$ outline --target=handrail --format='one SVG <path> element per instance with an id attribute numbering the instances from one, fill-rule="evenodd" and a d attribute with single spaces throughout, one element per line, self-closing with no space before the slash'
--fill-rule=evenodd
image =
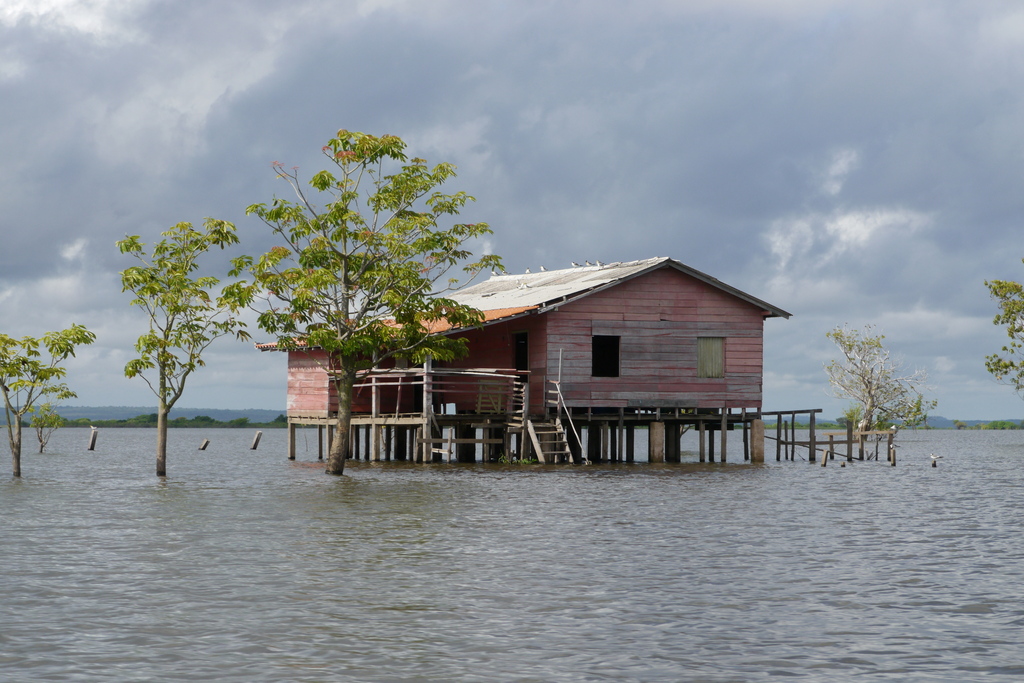
<path id="1" fill-rule="evenodd" d="M 560 389 L 560 381 L 548 379 L 548 382 L 554 385 L 557 396 L 556 406 L 559 418 L 563 410 L 564 410 L 569 423 L 576 440 L 577 444 L 582 444 L 582 439 L 572 419 L 571 414 L 566 405 Z M 582 457 L 583 462 L 587 460 L 585 453 Z"/>

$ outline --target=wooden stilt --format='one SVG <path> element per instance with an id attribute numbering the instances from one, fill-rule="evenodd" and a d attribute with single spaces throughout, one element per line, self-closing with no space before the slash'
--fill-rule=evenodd
<path id="1" fill-rule="evenodd" d="M 707 458 L 706 447 L 706 435 L 705 422 L 702 420 L 698 420 L 698 435 L 699 463 L 705 463 Z"/>
<path id="2" fill-rule="evenodd" d="M 665 423 L 660 421 L 652 422 L 649 426 L 649 462 L 654 463 L 661 463 L 665 462 Z"/>
<path id="3" fill-rule="evenodd" d="M 728 416 L 729 409 L 723 406 L 721 414 L 721 449 L 720 460 L 722 463 L 726 463 L 727 449 Z"/>
<path id="4" fill-rule="evenodd" d="M 764 462 L 764 442 L 765 438 L 764 431 L 764 422 L 760 419 L 754 419 L 750 425 L 750 434 L 751 448 L 750 455 L 752 464 L 760 464 Z"/>
<path id="5" fill-rule="evenodd" d="M 635 430 L 634 425 L 631 423 L 625 426 L 625 458 L 626 462 L 630 463 L 634 462 L 635 456 Z"/>
<path id="6" fill-rule="evenodd" d="M 296 424 L 289 421 L 287 429 L 288 435 L 287 442 L 288 460 L 296 460 Z"/>

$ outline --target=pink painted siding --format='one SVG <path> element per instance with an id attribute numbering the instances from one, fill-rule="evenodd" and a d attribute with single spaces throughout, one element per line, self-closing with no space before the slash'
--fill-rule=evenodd
<path id="1" fill-rule="evenodd" d="M 562 392 L 570 406 L 602 408 L 653 407 L 760 408 L 762 400 L 764 310 L 667 266 L 542 314 L 530 313 L 519 318 L 459 333 L 469 341 L 469 357 L 439 365 L 455 368 L 515 368 L 514 334 L 526 331 L 529 340 L 530 408 L 535 413 L 543 406 L 546 379 L 558 377 L 561 354 Z M 322 366 L 322 352 L 292 352 L 289 359 L 288 384 L 288 413 L 309 413 L 337 409 Z M 592 337 L 596 335 L 620 336 L 620 377 L 592 377 Z M 724 337 L 724 378 L 697 378 L 697 337 Z M 413 410 L 413 394 L 423 389 L 410 387 L 399 394 L 381 389 L 381 407 L 384 412 Z M 370 393 L 368 388 L 357 393 L 353 407 L 356 412 L 370 411 Z M 472 410 L 476 407 L 470 398 L 453 398 L 458 410 Z"/>
<path id="2" fill-rule="evenodd" d="M 599 407 L 761 407 L 763 315 L 761 309 L 673 269 L 663 268 L 568 304 L 548 315 L 548 363 L 553 376 L 557 371 L 558 351 L 562 350 L 562 388 L 569 405 Z M 594 334 L 620 336 L 620 377 L 611 378 L 591 377 L 591 339 Z M 699 336 L 725 337 L 725 378 L 697 378 L 697 340 Z"/>

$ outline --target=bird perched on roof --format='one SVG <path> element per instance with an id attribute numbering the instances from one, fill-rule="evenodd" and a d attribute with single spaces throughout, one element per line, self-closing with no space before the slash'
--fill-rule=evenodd
<path id="1" fill-rule="evenodd" d="M 590 261 L 589 263 L 589 260 L 586 260 L 585 263 L 586 266 L 590 266 L 592 265 Z"/>
<path id="2" fill-rule="evenodd" d="M 526 274 L 530 274 L 531 272 L 530 268 L 526 268 L 525 272 Z"/>
<path id="3" fill-rule="evenodd" d="M 545 266 L 541 265 L 539 268 L 539 270 L 543 272 L 547 270 Z"/>
<path id="4" fill-rule="evenodd" d="M 597 262 L 596 260 L 596 265 L 600 267 L 600 266 L 604 266 L 605 264 L 599 260 Z"/>
<path id="5" fill-rule="evenodd" d="M 576 262 L 572 261 L 571 264 L 572 267 L 580 267 L 580 264 Z"/>

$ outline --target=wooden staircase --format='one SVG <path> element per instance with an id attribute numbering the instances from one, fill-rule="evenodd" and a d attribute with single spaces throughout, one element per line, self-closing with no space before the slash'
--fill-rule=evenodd
<path id="1" fill-rule="evenodd" d="M 574 458 L 567 441 L 565 432 L 560 419 L 556 418 L 555 420 L 526 420 L 526 427 L 539 463 L 550 463 L 573 462 Z"/>
<path id="2" fill-rule="evenodd" d="M 531 445 L 538 462 L 545 463 L 573 462 L 574 458 L 568 444 L 565 431 L 559 418 L 548 420 L 531 419 L 528 417 L 526 392 L 529 385 L 525 382 L 517 381 L 511 398 L 508 425 L 509 432 L 518 432 Z"/>

